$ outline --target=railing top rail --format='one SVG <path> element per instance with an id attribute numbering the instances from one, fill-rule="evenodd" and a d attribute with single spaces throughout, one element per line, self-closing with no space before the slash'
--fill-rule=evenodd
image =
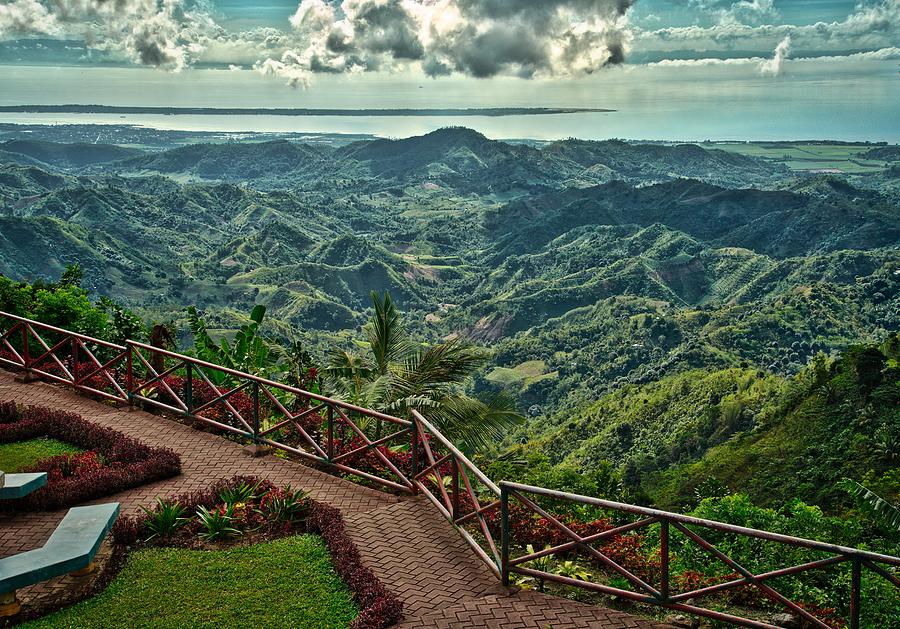
<path id="1" fill-rule="evenodd" d="M 8 318 L 23 323 L 45 330 L 76 338 L 83 341 L 122 351 L 128 349 L 124 346 L 120 345 L 75 332 L 33 320 L 16 315 L 11 314 L 4 311 L 0 311 L 0 317 Z"/>
<path id="2" fill-rule="evenodd" d="M 500 487 L 515 491 L 539 495 L 586 504 L 651 517 L 683 524 L 700 526 L 710 529 L 752 537 L 836 554 L 847 555 L 858 559 L 893 565 L 900 566 L 900 557 L 867 551 L 766 531 L 645 507 L 612 501 L 501 480 Z"/>
<path id="3" fill-rule="evenodd" d="M 361 407 L 336 399 L 306 391 L 295 387 L 212 363 L 199 359 L 156 347 L 140 342 L 129 340 L 127 344 L 178 360 L 188 362 L 197 366 L 222 372 L 237 377 L 258 383 L 265 386 L 275 388 L 291 393 L 372 417 L 407 427 L 411 425 L 410 421 L 390 415 Z"/>
<path id="4" fill-rule="evenodd" d="M 418 422 L 422 425 L 446 448 L 468 469 L 486 486 L 496 495 L 500 496 L 500 487 L 493 482 L 452 443 L 442 434 L 416 410 L 412 410 L 411 412 Z"/>

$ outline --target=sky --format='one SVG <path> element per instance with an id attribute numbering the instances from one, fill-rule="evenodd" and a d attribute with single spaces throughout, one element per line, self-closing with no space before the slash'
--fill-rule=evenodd
<path id="1" fill-rule="evenodd" d="M 395 108 L 558 107 L 615 109 L 614 115 L 471 118 L 303 118 L 152 116 L 106 119 L 76 114 L 55 117 L 4 112 L 2 122 L 140 124 L 164 128 L 283 131 L 329 131 L 404 136 L 452 124 L 465 124 L 496 138 L 624 137 L 634 139 L 834 139 L 900 142 L 900 0 L 259 0 L 0 0 L 0 105 L 77 104 L 214 107 Z"/>
<path id="2" fill-rule="evenodd" d="M 313 87 L 317 76 L 374 73 L 404 74 L 414 78 L 497 77 L 576 79 L 619 65 L 662 64 L 677 67 L 710 65 L 713 60 L 755 60 L 762 75 L 780 76 L 791 59 L 819 58 L 823 64 L 855 54 L 857 59 L 900 60 L 900 0 L 301 0 L 264 0 L 255 3 L 232 0 L 0 0 L 0 65 L 145 66 L 176 74 L 192 68 L 223 68 L 251 70 L 292 87 Z"/>

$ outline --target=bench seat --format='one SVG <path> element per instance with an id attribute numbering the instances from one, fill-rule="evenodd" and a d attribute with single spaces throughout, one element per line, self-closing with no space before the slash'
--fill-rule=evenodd
<path id="1" fill-rule="evenodd" d="M 45 485 L 47 481 L 47 474 L 42 472 L 36 473 L 27 473 L 5 474 L 0 471 L 0 500 L 4 500 L 21 498 L 39 489 Z"/>
<path id="2" fill-rule="evenodd" d="M 104 538 L 111 528 L 119 513 L 119 502 L 71 508 L 43 547 L 0 559 L 0 593 L 5 593 L 58 576 L 74 572 L 89 567 Z"/>

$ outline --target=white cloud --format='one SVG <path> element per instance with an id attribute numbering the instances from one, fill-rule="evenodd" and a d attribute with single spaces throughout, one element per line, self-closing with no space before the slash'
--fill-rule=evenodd
<path id="1" fill-rule="evenodd" d="M 16 0 L 0 6 L 0 39 L 7 39 L 34 36 L 48 36 L 83 40 L 88 47 L 116 52 L 137 63 L 175 70 L 180 70 L 194 61 L 204 48 L 203 40 L 222 35 L 210 16 L 199 8 L 189 9 L 185 0 Z"/>
<path id="2" fill-rule="evenodd" d="M 607 65 L 621 63 L 631 37 L 626 14 L 633 0 L 343 0 L 339 7 L 323 0 L 302 0 L 290 20 L 292 44 L 277 57 L 273 56 L 258 64 L 260 72 L 287 77 L 296 84 L 296 77 L 318 72 L 350 72 L 390 69 L 403 66 L 419 66 L 426 75 L 437 76 L 459 73 L 477 77 L 488 77 L 503 74 L 523 77 L 580 75 L 593 72 Z"/>
<path id="3" fill-rule="evenodd" d="M 765 23 L 754 25 L 737 20 L 721 20 L 713 26 L 702 26 L 670 27 L 653 30 L 635 29 L 635 46 L 644 50 L 665 51 L 690 49 L 699 51 L 758 50 L 772 49 L 789 36 L 795 49 L 830 51 L 865 48 L 877 49 L 896 45 L 900 26 L 900 0 L 877 0 L 861 3 L 845 20 L 830 22 L 819 22 L 807 25 L 769 24 Z"/>
<path id="4" fill-rule="evenodd" d="M 791 36 L 786 36 L 776 47 L 772 58 L 762 61 L 759 65 L 759 72 L 765 76 L 779 76 L 783 74 L 785 61 L 790 57 L 791 45 Z"/>

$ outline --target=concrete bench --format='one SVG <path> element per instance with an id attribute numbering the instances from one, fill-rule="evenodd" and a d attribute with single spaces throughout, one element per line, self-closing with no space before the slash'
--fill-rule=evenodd
<path id="1" fill-rule="evenodd" d="M 31 493 L 44 486 L 47 481 L 47 473 L 29 473 L 5 474 L 0 470 L 0 500 L 21 498 Z"/>
<path id="2" fill-rule="evenodd" d="M 18 613 L 20 605 L 14 593 L 17 589 L 69 573 L 83 574 L 92 570 L 94 558 L 102 541 L 111 528 L 119 513 L 119 502 L 71 508 L 43 547 L 0 559 L 0 616 L 10 616 Z"/>

